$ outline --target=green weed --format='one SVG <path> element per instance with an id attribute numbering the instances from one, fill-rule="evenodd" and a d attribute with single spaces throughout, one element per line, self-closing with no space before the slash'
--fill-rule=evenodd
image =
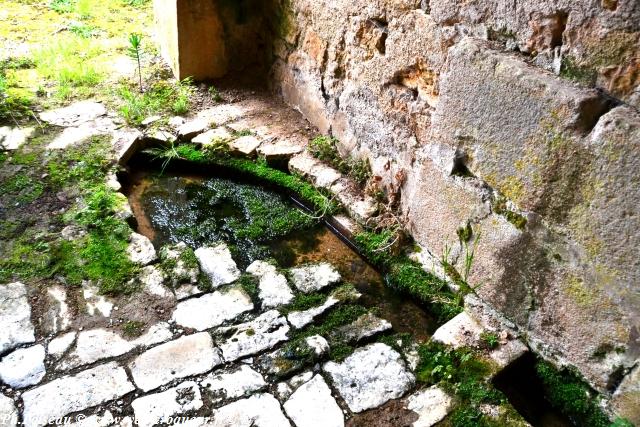
<path id="1" fill-rule="evenodd" d="M 339 209 L 336 203 L 331 201 L 327 195 L 299 177 L 270 167 L 263 161 L 253 161 L 246 159 L 230 157 L 218 151 L 202 150 L 192 144 L 181 144 L 176 149 L 181 159 L 200 164 L 223 167 L 254 177 L 265 183 L 288 191 L 299 196 L 305 202 L 316 209 L 316 216 L 334 213 Z"/>
<path id="2" fill-rule="evenodd" d="M 242 274 L 238 280 L 238 282 L 244 291 L 248 294 L 255 305 L 259 306 L 261 302 L 259 295 L 259 289 L 258 285 L 259 281 L 256 277 L 250 274 L 244 273 L 246 274 Z"/>
<path id="3" fill-rule="evenodd" d="M 146 5 L 151 1 L 149 0 L 122 0 L 122 3 L 128 6 L 135 7 L 140 7 Z"/>
<path id="4" fill-rule="evenodd" d="M 95 92 L 95 88 L 104 77 L 91 60 L 100 55 L 102 51 L 98 44 L 94 43 L 92 39 L 69 35 L 57 38 L 46 46 L 34 53 L 34 59 L 39 75 L 55 83 L 56 87 L 55 94 L 59 99 L 67 99 L 75 94 L 89 95 Z"/>
<path id="5" fill-rule="evenodd" d="M 190 97 L 193 90 L 189 78 L 174 85 L 164 82 L 157 82 L 154 84 L 143 93 L 137 93 L 131 90 L 129 85 L 123 84 L 118 88 L 117 93 L 123 102 L 118 111 L 129 124 L 138 125 L 146 118 L 157 113 L 170 112 L 177 114 L 183 114 L 189 111 L 190 105 Z"/>
<path id="6" fill-rule="evenodd" d="M 74 7 L 74 0 L 51 0 L 49 4 L 49 7 L 53 10 L 59 13 L 68 13 L 72 11 Z"/>
<path id="7" fill-rule="evenodd" d="M 85 23 L 76 22 L 72 22 L 67 26 L 69 31 L 77 36 L 84 38 L 89 38 L 93 36 L 96 30 L 96 28 Z"/>
<path id="8" fill-rule="evenodd" d="M 140 92 L 142 93 L 144 89 L 143 89 L 141 57 L 142 49 L 142 35 L 135 33 L 131 33 L 128 39 L 129 45 L 127 51 L 128 55 L 136 61 L 138 70 L 139 84 Z"/>
<path id="9" fill-rule="evenodd" d="M 490 332 L 486 331 L 480 334 L 480 338 L 484 345 L 487 349 L 494 349 L 498 347 L 499 343 L 499 339 L 498 335 L 494 332 Z"/>
<path id="10" fill-rule="evenodd" d="M 349 343 L 345 342 L 343 338 L 332 333 L 338 328 L 351 323 L 369 311 L 364 307 L 359 305 L 352 305 L 348 304 L 339 306 L 328 313 L 320 324 L 316 325 L 311 325 L 294 334 L 292 341 L 298 342 L 305 338 L 315 335 L 320 335 L 324 337 L 329 337 L 330 353 L 330 358 L 334 360 L 342 360 L 353 352 L 353 348 Z"/>
<path id="11" fill-rule="evenodd" d="M 134 338 L 139 337 L 142 333 L 144 329 L 145 323 L 137 321 L 133 321 L 129 320 L 122 324 L 122 330 L 125 336 Z"/>
<path id="12" fill-rule="evenodd" d="M 344 158 L 338 151 L 337 146 L 338 140 L 332 137 L 324 136 L 319 136 L 310 142 L 308 149 L 310 153 L 315 157 L 329 164 L 342 173 L 349 176 L 363 188 L 371 176 L 371 169 L 367 159 L 360 159 Z"/>
<path id="13" fill-rule="evenodd" d="M 223 99 L 219 91 L 216 87 L 212 85 L 208 89 L 208 91 L 212 99 L 216 102 L 221 102 Z"/>

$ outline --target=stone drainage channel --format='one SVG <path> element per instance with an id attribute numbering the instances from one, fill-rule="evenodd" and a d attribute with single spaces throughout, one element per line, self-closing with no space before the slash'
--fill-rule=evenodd
<path id="1" fill-rule="evenodd" d="M 413 372 L 418 361 L 414 347 L 399 352 L 380 342 L 380 337 L 400 333 L 410 334 L 416 342 L 422 342 L 439 335 L 449 344 L 447 336 L 479 334 L 482 327 L 473 319 L 459 316 L 437 330 L 436 320 L 413 300 L 386 287 L 380 274 L 355 250 L 350 231 L 332 218 L 324 218 L 320 224 L 267 242 L 257 249 L 252 242 L 241 242 L 223 230 L 229 217 L 242 216 L 243 207 L 216 200 L 216 189 L 223 192 L 229 187 L 260 188 L 254 179 L 219 170 L 205 173 L 189 163 L 159 171 L 148 156 L 137 153 L 129 162 L 128 172 L 120 177 L 134 214 L 136 230 L 149 239 L 158 250 L 177 254 L 185 246 L 193 248 L 203 272 L 209 275 L 216 292 L 203 294 L 194 280 L 175 290 L 178 305 L 172 320 L 188 330 L 211 332 L 221 354 L 220 363 L 227 363 L 208 376 L 218 378 L 218 390 L 197 378 L 191 395 L 196 397 L 198 389 L 215 396 L 212 400 L 213 414 L 228 414 L 233 425 L 245 425 L 247 416 L 256 425 L 287 425 L 285 418 L 296 426 L 369 425 L 406 425 L 427 426 L 444 424 L 453 406 L 453 400 L 436 386 L 420 390 Z M 513 341 L 494 351 L 506 368 L 494 378 L 494 385 L 505 393 L 516 409 L 534 426 L 570 426 L 570 422 L 550 407 L 533 371 L 533 359 L 513 345 Z M 313 324 L 321 324 L 336 307 L 353 303 L 366 307 L 370 311 L 337 331 L 326 331 L 331 335 L 342 335 L 356 351 L 338 363 L 331 361 L 330 336 L 314 335 L 303 340 L 313 356 L 303 359 L 294 354 L 287 339 Z M 280 310 L 300 295 L 322 293 L 327 296 L 322 304 L 299 311 Z M 243 271 L 258 280 L 258 296 L 253 298 L 237 283 Z M 306 209 L 301 202 L 270 189 L 259 189 L 289 205 L 289 209 Z M 203 414 L 186 405 L 178 411 L 173 409 L 152 414 L 155 418 L 183 413 Z M 190 387 L 183 383 L 172 390 L 162 385 L 181 406 L 179 388 Z M 194 232 L 193 227 L 210 220 L 214 226 Z M 353 286 L 345 296 L 345 282 Z"/>

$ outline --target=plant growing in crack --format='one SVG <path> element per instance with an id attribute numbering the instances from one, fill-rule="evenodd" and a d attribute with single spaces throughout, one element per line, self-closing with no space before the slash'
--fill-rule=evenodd
<path id="1" fill-rule="evenodd" d="M 128 52 L 129 56 L 136 60 L 137 64 L 139 80 L 140 92 L 143 93 L 143 87 L 141 65 L 142 50 L 141 52 L 142 44 L 142 35 L 135 33 L 130 33 L 128 40 L 129 41 Z"/>
<path id="2" fill-rule="evenodd" d="M 162 161 L 161 172 L 164 173 L 164 171 L 172 161 L 182 158 L 176 149 L 175 141 L 171 141 L 169 146 L 155 147 L 149 148 L 143 151 L 143 152 L 152 156 L 154 160 Z"/>
<path id="3" fill-rule="evenodd" d="M 475 257 L 476 250 L 480 240 L 481 236 L 481 232 L 477 232 L 476 236 L 471 245 L 467 241 L 463 242 L 465 253 L 464 263 L 463 278 L 465 282 L 467 281 L 472 268 Z"/>

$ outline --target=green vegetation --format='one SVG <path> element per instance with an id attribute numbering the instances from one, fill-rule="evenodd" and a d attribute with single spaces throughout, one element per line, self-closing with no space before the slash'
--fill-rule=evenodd
<path id="1" fill-rule="evenodd" d="M 335 138 L 326 136 L 318 136 L 309 144 L 308 149 L 313 156 L 329 164 L 340 172 L 350 177 L 362 187 L 366 184 L 371 177 L 371 168 L 367 159 L 357 159 L 349 158 L 345 159 L 338 151 L 337 146 L 338 141 Z"/>
<path id="2" fill-rule="evenodd" d="M 9 59 L 0 62 L 0 121 L 8 119 L 17 120 L 31 115 L 31 109 L 33 101 L 31 95 L 20 89 L 20 84 L 16 80 L 11 72 L 14 70 L 28 69 L 33 67 L 32 61 L 25 59 Z"/>
<path id="3" fill-rule="evenodd" d="M 373 263 L 384 272 L 386 283 L 393 288 L 411 295 L 423 303 L 429 304 L 432 310 L 438 317 L 443 322 L 453 317 L 462 310 L 462 298 L 458 295 L 453 294 L 448 288 L 446 282 L 423 270 L 422 266 L 416 262 L 403 255 L 390 255 L 388 251 L 379 249 L 387 247 L 393 236 L 391 231 L 387 230 L 379 233 L 371 232 L 364 232 L 356 234 L 354 238 L 361 252 Z"/>
<path id="4" fill-rule="evenodd" d="M 524 230 L 527 223 L 527 219 L 523 216 L 511 210 L 507 206 L 507 201 L 504 197 L 500 197 L 496 199 L 493 205 L 493 209 L 496 214 L 504 216 L 505 218 L 519 230 Z"/>
<path id="5" fill-rule="evenodd" d="M 597 72 L 595 69 L 577 64 L 575 60 L 569 56 L 565 56 L 562 61 L 560 72 L 560 76 L 574 81 L 587 86 L 593 86 L 596 84 L 597 76 Z"/>
<path id="6" fill-rule="evenodd" d="M 54 86 L 54 95 L 60 100 L 66 100 L 75 96 L 88 97 L 97 94 L 96 86 L 103 81 L 104 76 L 93 60 L 102 53 L 102 49 L 94 40 L 76 36 L 72 34 L 68 34 L 55 39 L 44 47 L 34 52 L 34 59 L 37 72 L 41 77 L 50 81 Z"/>
<path id="7" fill-rule="evenodd" d="M 82 280 L 91 280 L 98 284 L 102 293 L 109 294 L 131 293 L 136 290 L 136 285 L 131 280 L 139 268 L 129 260 L 126 252 L 131 231 L 127 223 L 116 216 L 121 200 L 115 192 L 103 185 L 98 185 L 90 189 L 84 199 L 85 207 L 72 211 L 71 216 L 75 222 L 85 226 L 89 232 L 87 236 L 71 243 L 63 241 L 56 249 L 56 256 L 53 261 L 52 274 L 60 274 L 67 278 L 67 282 L 72 285 L 79 285 Z"/>
<path id="8" fill-rule="evenodd" d="M 170 285 L 176 287 L 181 284 L 190 282 L 192 279 L 191 274 L 194 269 L 199 269 L 199 264 L 197 258 L 193 249 L 187 246 L 183 248 L 174 246 L 169 248 L 165 246 L 159 251 L 160 267 L 167 277 L 171 280 Z M 175 252 L 180 252 L 176 257 Z"/>
<path id="9" fill-rule="evenodd" d="M 141 336 L 145 326 L 145 323 L 137 321 L 133 321 L 129 320 L 122 324 L 122 330 L 125 336 L 133 338 Z"/>
<path id="10" fill-rule="evenodd" d="M 490 332 L 486 331 L 480 334 L 480 338 L 482 342 L 487 349 L 494 349 L 498 347 L 499 345 L 499 339 L 498 335 L 494 332 Z"/>
<path id="11" fill-rule="evenodd" d="M 574 374 L 567 370 L 558 370 L 548 363 L 541 360 L 536 363 L 535 369 L 544 386 L 546 394 L 551 404 L 560 411 L 567 416 L 578 426 L 601 427 L 609 427 L 611 423 L 603 411 L 599 404 L 596 393 L 592 391 L 588 385 Z M 617 422 L 623 422 L 622 419 Z"/>
<path id="12" fill-rule="evenodd" d="M 250 297 L 255 306 L 259 307 L 261 303 L 261 299 L 259 297 L 259 286 L 258 288 L 259 281 L 256 277 L 247 273 L 243 273 L 238 280 L 238 282 L 242 288 Z"/>
<path id="13" fill-rule="evenodd" d="M 136 60 L 138 70 L 139 84 L 141 94 L 144 91 L 142 77 L 142 66 L 141 62 L 142 48 L 142 35 L 135 33 L 131 33 L 128 38 L 129 46 L 127 50 L 130 57 Z"/>
<path id="14" fill-rule="evenodd" d="M 223 99 L 219 91 L 215 86 L 211 85 L 208 89 L 208 91 L 211 97 L 215 102 L 219 102 L 223 101 Z"/>
<path id="15" fill-rule="evenodd" d="M 296 311 L 302 311 L 306 310 L 322 305 L 327 300 L 327 296 L 321 293 L 311 293 L 307 294 L 301 293 L 295 296 L 293 301 L 286 306 L 279 310 L 285 314 Z"/>
<path id="16" fill-rule="evenodd" d="M 368 312 L 366 308 L 360 305 L 348 304 L 339 306 L 328 313 L 320 324 L 313 324 L 294 334 L 291 341 L 293 346 L 299 345 L 302 340 L 314 335 L 320 335 L 328 339 L 330 348 L 330 352 L 329 357 L 333 360 L 341 361 L 355 350 L 344 338 L 335 333 L 339 327 L 352 323 L 359 317 Z"/>
<path id="17" fill-rule="evenodd" d="M 138 93 L 132 89 L 130 85 L 124 83 L 118 88 L 117 93 L 124 103 L 119 107 L 119 111 L 123 117 L 129 124 L 138 125 L 146 118 L 157 113 L 172 113 L 180 115 L 187 113 L 190 107 L 190 97 L 193 91 L 192 80 L 188 78 L 180 82 L 173 84 L 163 81 L 158 81 L 154 83 L 143 93 Z"/>
<path id="18" fill-rule="evenodd" d="M 49 4 L 49 7 L 53 10 L 59 13 L 67 13 L 72 11 L 74 7 L 74 3 L 76 3 L 72 0 L 51 0 Z"/>
<path id="19" fill-rule="evenodd" d="M 122 0 L 122 3 L 129 6 L 134 7 L 140 7 L 148 4 L 149 2 L 150 4 L 150 0 Z"/>
<path id="20" fill-rule="evenodd" d="M 229 157 L 217 151 L 203 150 L 192 144 L 183 144 L 176 148 L 179 158 L 199 164 L 223 167 L 257 178 L 262 182 L 290 192 L 298 196 L 316 210 L 316 216 L 337 212 L 338 206 L 333 202 L 321 191 L 297 176 L 269 167 L 265 162 Z"/>
<path id="21" fill-rule="evenodd" d="M 499 391 L 495 389 L 487 379 L 492 370 L 491 365 L 483 360 L 475 351 L 467 348 L 456 349 L 434 342 L 430 342 L 420 345 L 418 351 L 420 359 L 416 372 L 417 380 L 428 385 L 436 384 L 457 397 L 457 407 L 447 420 L 455 427 L 490 426 L 500 424 L 483 414 L 479 407 L 484 404 L 500 405 L 507 402 L 505 396 Z"/>
<path id="22" fill-rule="evenodd" d="M 465 227 L 461 227 L 457 229 L 457 234 L 459 238 L 460 242 L 467 242 L 471 239 L 473 232 L 473 230 L 470 223 L 467 223 Z"/>
<path id="23" fill-rule="evenodd" d="M 125 221 L 117 217 L 123 196 L 104 186 L 104 179 L 112 164 L 107 160 L 110 144 L 105 138 L 95 137 L 88 144 L 51 153 L 31 152 L 27 146 L 18 151 L 10 161 L 10 165 L 19 164 L 29 164 L 29 174 L 11 175 L 2 179 L 3 190 L 0 194 L 2 200 L 23 200 L 25 208 L 11 204 L 16 211 L 10 214 L 18 221 L 7 221 L 2 228 L 2 238 L 7 240 L 0 253 L 0 281 L 5 282 L 11 279 L 38 279 L 56 277 L 70 285 L 80 285 L 83 280 L 93 280 L 104 293 L 117 293 L 134 291 L 134 286 L 130 281 L 138 269 L 129 260 L 126 252 L 130 230 Z M 29 217 L 30 206 L 50 203 L 45 194 L 60 191 L 69 192 L 79 199 L 75 207 L 62 218 L 54 219 L 55 227 L 63 226 L 65 222 L 80 225 L 87 231 L 72 241 L 63 240 L 58 234 L 49 235 L 46 229 L 40 230 L 34 226 L 40 218 Z M 29 145 L 37 150 L 38 137 Z M 40 178 L 44 172 L 49 172 L 45 179 Z"/>

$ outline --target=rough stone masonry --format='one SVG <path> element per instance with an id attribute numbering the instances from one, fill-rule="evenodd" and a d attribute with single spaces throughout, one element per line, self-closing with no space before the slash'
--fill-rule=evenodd
<path id="1" fill-rule="evenodd" d="M 514 321 L 537 352 L 561 365 L 574 366 L 599 391 L 615 395 L 637 387 L 630 384 L 637 375 L 640 352 L 640 210 L 637 202 L 640 195 L 640 112 L 640 3 L 630 0 L 530 1 L 292 0 L 274 47 L 276 58 L 271 74 L 274 88 L 323 132 L 338 137 L 343 154 L 368 158 L 385 191 L 400 198 L 400 208 L 407 225 L 417 242 L 438 259 L 451 247 L 451 261 L 461 267 L 467 247 L 479 236 L 470 282 L 484 301 Z M 470 241 L 460 243 L 456 230 L 469 224 L 474 231 Z M 640 405 L 620 404 L 618 409 L 631 415 Z"/>

